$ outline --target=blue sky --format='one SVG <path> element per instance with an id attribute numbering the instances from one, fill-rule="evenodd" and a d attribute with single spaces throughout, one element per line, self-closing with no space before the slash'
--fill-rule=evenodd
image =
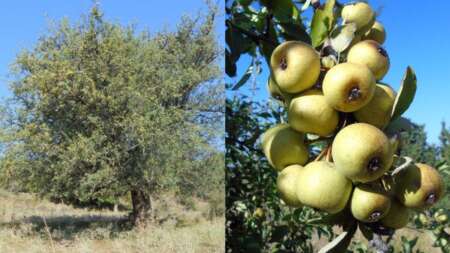
<path id="1" fill-rule="evenodd" d="M 408 65 L 412 66 L 416 73 L 418 81 L 418 88 L 412 105 L 404 115 L 421 124 L 425 124 L 425 129 L 428 135 L 428 142 L 437 143 L 442 121 L 448 122 L 446 126 L 450 126 L 450 51 L 448 47 L 450 38 L 450 1 L 403 1 L 373 0 L 368 3 L 376 10 L 380 10 L 378 20 L 384 24 L 387 34 L 387 39 L 384 45 L 390 57 L 391 65 L 390 70 L 383 80 L 397 90 L 405 70 Z M 265 86 L 268 74 L 267 67 L 257 80 L 257 90 L 252 93 L 256 99 L 267 100 L 268 96 Z M 242 59 L 238 66 L 239 77 L 249 64 L 247 59 Z M 239 92 L 246 92 L 245 89 Z M 344 3 L 349 1 L 340 1 Z"/>
<path id="2" fill-rule="evenodd" d="M 81 15 L 86 14 L 95 2 L 91 0 L 66 1 L 50 0 L 41 1 L 21 0 L 15 0 L 13 1 L 3 1 L 0 13 L 0 33 L 2 37 L 0 41 L 0 99 L 12 95 L 8 90 L 8 76 L 9 66 L 13 61 L 18 52 L 24 49 L 32 47 L 40 36 L 45 33 L 50 20 L 59 20 L 64 17 L 68 17 L 70 20 L 75 21 L 79 19 Z M 99 1 L 105 16 L 108 20 L 117 21 L 123 24 L 129 24 L 134 23 L 138 24 L 138 28 L 148 28 L 152 31 L 156 31 L 165 27 L 174 28 L 183 14 L 195 15 L 199 10 L 206 10 L 205 0 L 198 0 L 180 1 L 174 0 L 158 1 L 152 0 L 148 1 L 142 0 L 116 1 Z M 219 19 L 217 29 L 219 33 L 219 39 L 223 42 L 223 16 Z"/>

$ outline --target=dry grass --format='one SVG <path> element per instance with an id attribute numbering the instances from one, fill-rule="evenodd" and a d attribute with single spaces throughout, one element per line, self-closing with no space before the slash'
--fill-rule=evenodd
<path id="1" fill-rule="evenodd" d="M 158 252 L 165 253 L 174 252 L 193 253 L 224 252 L 224 221 L 223 217 L 210 219 L 204 217 L 209 205 L 196 201 L 196 211 L 188 210 L 176 203 L 156 202 L 155 206 L 161 211 L 157 214 L 157 220 L 145 229 L 132 229 L 125 225 L 127 212 L 99 211 L 73 208 L 63 204 L 55 204 L 37 198 L 29 194 L 14 194 L 0 190 L 0 252 L 34 253 L 61 252 L 106 253 Z"/>

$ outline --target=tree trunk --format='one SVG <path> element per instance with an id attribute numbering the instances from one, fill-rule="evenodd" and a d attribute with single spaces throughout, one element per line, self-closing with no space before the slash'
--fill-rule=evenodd
<path id="1" fill-rule="evenodd" d="M 147 193 L 141 190 L 132 190 L 131 193 L 131 197 L 133 209 L 131 216 L 131 220 L 134 224 L 136 226 L 145 226 L 149 219 L 152 210 L 151 203 L 150 195 Z"/>

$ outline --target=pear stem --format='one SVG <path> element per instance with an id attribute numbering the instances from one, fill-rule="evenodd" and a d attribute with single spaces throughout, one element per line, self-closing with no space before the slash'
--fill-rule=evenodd
<path id="1" fill-rule="evenodd" d="M 326 161 L 331 162 L 333 162 L 332 153 L 331 155 L 332 147 L 330 144 L 327 150 Z"/>
<path id="2" fill-rule="evenodd" d="M 314 160 L 314 162 L 321 160 L 325 155 L 330 147 L 331 146 L 326 146 L 328 147 L 324 148 Z"/>

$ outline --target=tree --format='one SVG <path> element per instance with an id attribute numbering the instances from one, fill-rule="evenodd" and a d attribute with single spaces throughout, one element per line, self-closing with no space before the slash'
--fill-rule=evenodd
<path id="1" fill-rule="evenodd" d="M 130 193 L 133 210 L 130 217 L 134 224 L 143 224 L 151 215 L 151 196 L 162 189 L 183 185 L 183 176 L 203 161 L 211 160 L 218 147 L 217 140 L 223 133 L 219 130 L 222 123 L 222 86 L 219 81 L 220 70 L 218 66 L 220 55 L 214 31 L 216 8 L 211 6 L 209 13 L 194 19 L 184 16 L 175 31 L 165 31 L 153 34 L 145 31 L 140 33 L 132 26 L 126 27 L 105 21 L 98 7 L 94 6 L 88 15 L 78 25 L 71 25 L 66 19 L 58 24 L 47 34 L 40 38 L 36 46 L 23 52 L 17 57 L 13 70 L 15 78 L 11 86 L 13 97 L 8 106 L 9 117 L 1 123 L 8 126 L 1 134 L 4 151 L 1 161 L 1 169 L 5 177 L 4 183 L 18 184 L 25 190 L 70 203 L 76 203 L 115 198 Z M 211 169 L 203 167 L 203 171 Z"/>

